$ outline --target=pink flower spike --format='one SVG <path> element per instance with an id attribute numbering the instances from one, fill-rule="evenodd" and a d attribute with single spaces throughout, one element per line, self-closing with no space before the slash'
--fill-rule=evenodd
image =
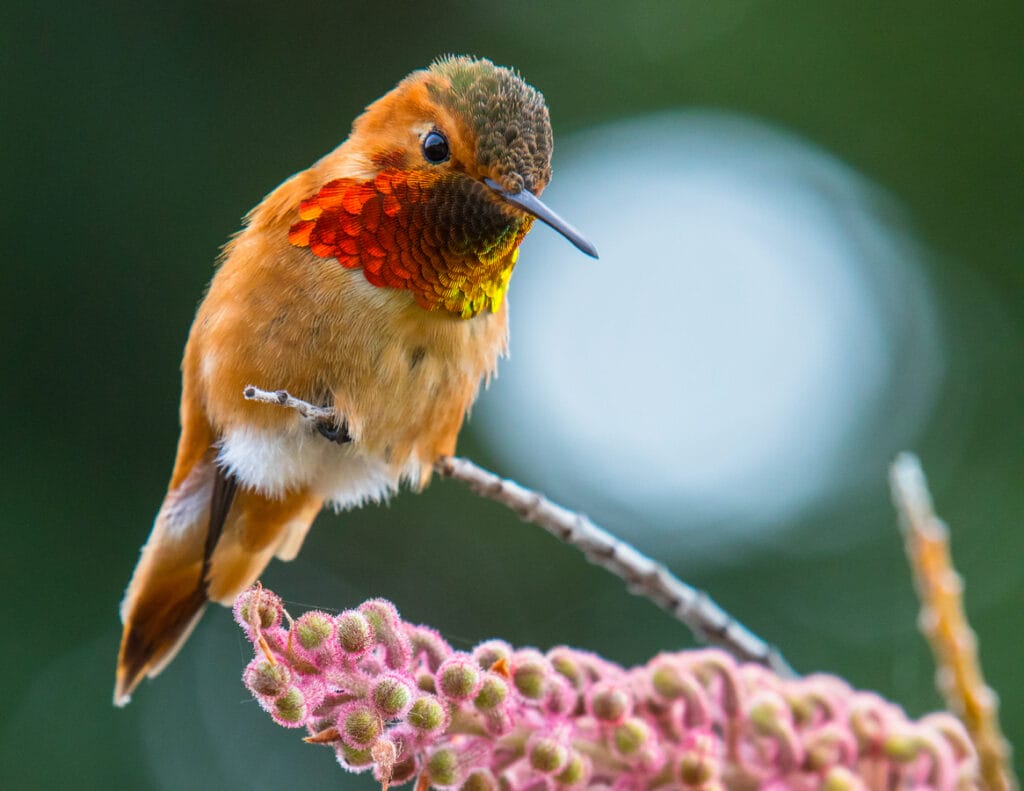
<path id="1" fill-rule="evenodd" d="M 629 791 L 652 788 L 680 791 L 723 791 L 728 787 L 781 791 L 884 791 L 897 786 L 913 791 L 966 791 L 980 788 L 977 755 L 963 727 L 949 714 L 934 714 L 914 723 L 900 708 L 871 693 L 856 691 L 840 680 L 823 674 L 796 680 L 778 677 L 761 666 L 738 663 L 716 649 L 661 654 L 644 666 L 625 669 L 592 654 L 561 646 L 545 654 L 492 640 L 467 653 L 453 652 L 435 631 L 403 622 L 394 606 L 379 598 L 336 616 L 314 611 L 300 617 L 289 632 L 278 624 L 277 596 L 257 588 L 246 592 L 235 606 L 243 629 L 254 639 L 253 657 L 243 672 L 244 685 L 281 726 L 307 729 L 309 743 L 328 746 L 346 771 L 371 772 L 383 788 L 416 781 L 416 791 L 430 787 L 478 791 Z"/>

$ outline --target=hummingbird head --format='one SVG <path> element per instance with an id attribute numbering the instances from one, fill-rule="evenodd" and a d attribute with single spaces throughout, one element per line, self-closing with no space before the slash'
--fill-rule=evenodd
<path id="1" fill-rule="evenodd" d="M 333 166 L 344 172 L 359 171 L 360 176 L 332 178 L 301 204 L 289 237 L 293 245 L 309 248 L 317 256 L 337 259 L 344 267 L 361 268 L 366 279 L 375 286 L 408 289 L 422 307 L 468 318 L 500 307 L 518 256 L 518 247 L 536 218 L 552 227 L 589 255 L 596 257 L 594 246 L 538 199 L 551 178 L 552 130 L 543 96 L 512 71 L 482 59 L 446 57 L 406 78 L 355 121 L 350 139 L 322 162 L 328 174 Z"/>

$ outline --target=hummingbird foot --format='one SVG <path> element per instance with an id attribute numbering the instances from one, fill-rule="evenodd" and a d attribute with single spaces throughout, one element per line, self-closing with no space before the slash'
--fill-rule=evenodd
<path id="1" fill-rule="evenodd" d="M 342 445 L 352 442 L 352 439 L 348 431 L 348 427 L 347 422 L 343 419 L 340 424 L 337 423 L 332 420 L 317 420 L 315 423 L 316 428 L 323 437 L 332 442 Z"/>

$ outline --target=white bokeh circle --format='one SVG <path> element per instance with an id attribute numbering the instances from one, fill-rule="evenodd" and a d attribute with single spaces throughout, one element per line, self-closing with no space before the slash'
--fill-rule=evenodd
<path id="1" fill-rule="evenodd" d="M 511 472 L 583 507 L 645 515 L 647 527 L 684 537 L 687 529 L 728 523 L 735 533 L 778 525 L 838 488 L 852 486 L 871 462 L 882 475 L 887 453 L 914 434 L 930 408 L 941 369 L 932 302 L 914 259 L 918 252 L 894 220 L 891 202 L 850 168 L 800 139 L 750 119 L 692 111 L 633 120 L 582 133 L 558 151 L 556 177 L 544 201 L 589 234 L 602 254 L 597 263 L 584 258 L 555 233 L 539 225 L 527 240 L 511 288 L 512 355 L 479 406 L 473 424 Z M 894 369 L 910 352 L 915 362 L 911 382 Z M 899 398 L 899 411 L 886 405 Z"/>

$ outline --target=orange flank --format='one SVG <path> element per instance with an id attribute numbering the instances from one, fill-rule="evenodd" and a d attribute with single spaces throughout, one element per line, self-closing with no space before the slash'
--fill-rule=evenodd
<path id="1" fill-rule="evenodd" d="M 123 706 L 143 677 L 156 675 L 178 652 L 209 601 L 228 604 L 261 574 L 272 558 L 293 559 L 322 504 L 341 510 L 389 497 L 405 482 L 418 489 L 428 483 L 435 460 L 453 452 L 466 413 L 507 347 L 507 316 L 504 298 L 522 239 L 537 217 L 592 255 L 590 243 L 537 199 L 550 179 L 551 130 L 543 97 L 511 71 L 482 60 L 449 57 L 412 74 L 361 114 L 344 144 L 276 188 L 247 216 L 243 230 L 231 240 L 191 328 L 182 365 L 181 436 L 168 489 L 121 605 L 123 632 L 116 671 L 115 702 Z M 287 390 L 301 399 L 333 409 L 334 423 L 312 427 L 294 412 L 245 400 L 243 390 L 249 385 Z"/>

